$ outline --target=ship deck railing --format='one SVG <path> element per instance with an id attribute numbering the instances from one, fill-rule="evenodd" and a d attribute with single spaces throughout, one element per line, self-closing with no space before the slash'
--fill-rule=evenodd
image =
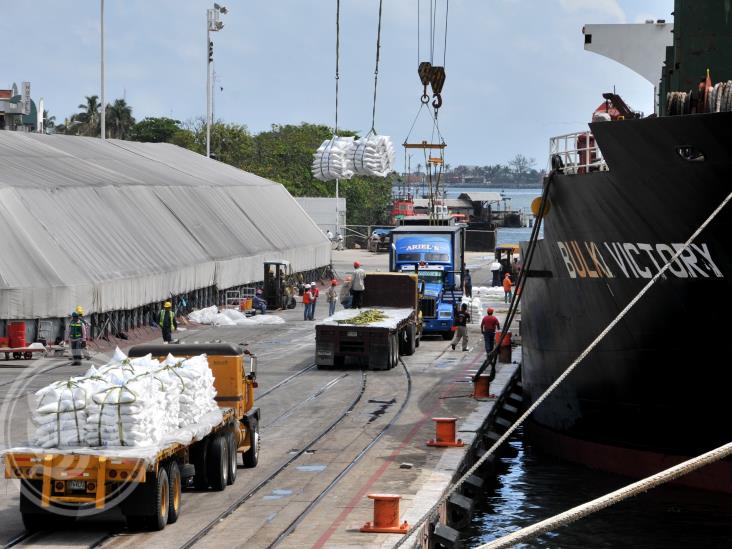
<path id="1" fill-rule="evenodd" d="M 596 144 L 591 131 L 570 133 L 550 138 L 550 167 L 565 174 L 580 174 L 598 171 L 608 171 L 608 167 L 599 148 Z"/>

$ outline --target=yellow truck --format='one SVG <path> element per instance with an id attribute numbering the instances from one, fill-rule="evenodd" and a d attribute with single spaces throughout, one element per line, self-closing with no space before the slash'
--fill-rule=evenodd
<path id="1" fill-rule="evenodd" d="M 220 412 L 208 413 L 208 420 L 185 428 L 188 440 L 151 447 L 86 447 L 60 450 L 35 448 L 11 449 L 4 453 L 5 479 L 19 479 L 21 484 L 20 509 L 25 527 L 29 532 L 66 526 L 77 517 L 97 513 L 119 506 L 131 529 L 160 530 L 170 523 L 176 522 L 181 512 L 181 494 L 184 488 L 191 486 L 199 490 L 223 490 L 236 480 L 240 453 L 243 467 L 256 467 L 258 460 L 260 411 L 254 404 L 254 389 L 256 385 L 256 358 L 239 345 L 223 343 L 218 344 L 142 345 L 132 347 L 127 355 L 131 358 L 149 355 L 163 359 L 171 352 L 177 357 L 191 357 L 206 354 L 213 374 Z"/>

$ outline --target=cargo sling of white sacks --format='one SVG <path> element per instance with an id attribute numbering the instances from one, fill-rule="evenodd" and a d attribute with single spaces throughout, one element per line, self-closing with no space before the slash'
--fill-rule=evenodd
<path id="1" fill-rule="evenodd" d="M 409 530 L 393 547 L 397 548 L 409 541 L 422 525 L 436 515 L 452 494 L 456 492 L 469 476 L 473 475 L 485 462 L 565 379 L 627 314 L 690 246 L 704 229 L 709 225 L 732 199 L 731 192 L 692 234 L 689 238 L 647 283 L 638 293 L 608 325 L 566 369 L 477 461 L 443 495 Z M 621 489 L 622 497 L 617 496 L 613 493 L 600 498 L 602 505 L 591 505 L 596 502 L 589 502 L 586 509 L 573 514 L 575 520 L 641 492 L 689 473 L 707 464 L 719 460 L 732 453 L 732 443 L 730 443 L 683 463 Z M 509 541 L 505 544 L 496 541 L 483 546 L 492 548 L 512 546 L 519 541 L 533 537 L 547 530 L 535 529 L 526 537 Z M 563 515 L 557 515 L 554 527 L 569 523 Z"/>
<path id="2" fill-rule="evenodd" d="M 394 148 L 390 136 L 378 135 L 375 129 L 375 121 L 380 53 L 380 42 L 383 0 L 380 0 L 379 6 L 376 48 L 376 61 L 374 75 L 374 87 L 371 129 L 364 138 L 356 140 L 352 137 L 337 137 L 338 129 L 339 37 L 340 21 L 340 2 L 337 2 L 336 33 L 336 117 L 334 137 L 324 141 L 314 154 L 312 173 L 315 178 L 323 181 L 349 179 L 357 175 L 385 178 L 393 171 L 395 162 Z"/>
<path id="3" fill-rule="evenodd" d="M 149 356 L 129 360 L 118 348 L 111 362 L 98 368 L 92 367 L 85 375 L 54 383 L 36 392 L 36 407 L 31 415 L 36 428 L 32 442 L 43 448 L 75 448 L 83 446 L 149 446 L 158 444 L 167 436 L 196 423 L 206 414 L 218 408 L 215 399 L 214 379 L 205 355 L 183 359 L 169 355 L 163 363 Z"/>

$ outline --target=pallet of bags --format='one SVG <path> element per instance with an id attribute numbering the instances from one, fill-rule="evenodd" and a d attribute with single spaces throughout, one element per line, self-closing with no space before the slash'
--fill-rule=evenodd
<path id="1" fill-rule="evenodd" d="M 180 359 L 169 355 L 163 363 L 162 368 L 166 375 L 168 383 L 178 385 L 179 405 L 178 427 L 185 427 L 198 422 L 202 416 L 218 408 L 215 398 L 216 392 L 214 385 L 214 378 L 205 355 L 196 356 L 186 359 Z"/>
<path id="2" fill-rule="evenodd" d="M 389 136 L 377 135 L 369 135 L 356 141 L 350 153 L 350 160 L 355 174 L 367 176 L 385 177 L 393 171 L 395 156 L 393 145 Z"/>
<path id="3" fill-rule="evenodd" d="M 350 156 L 354 143 L 354 137 L 334 137 L 331 139 L 325 140 L 315 152 L 311 169 L 313 176 L 317 179 L 324 181 L 339 179 L 350 179 L 353 175 L 353 170 L 350 160 Z"/>
<path id="4" fill-rule="evenodd" d="M 60 448 L 86 446 L 85 429 L 88 416 L 88 404 L 92 395 L 102 388 L 105 384 L 101 378 L 93 376 L 81 376 L 53 383 L 39 390 L 35 395 L 36 400 L 34 409 L 31 414 L 31 419 L 35 427 L 35 431 L 32 438 L 34 445 L 44 448 L 56 447 Z"/>

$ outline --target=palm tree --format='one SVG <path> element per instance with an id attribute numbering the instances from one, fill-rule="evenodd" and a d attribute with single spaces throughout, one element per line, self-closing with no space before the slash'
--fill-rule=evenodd
<path id="1" fill-rule="evenodd" d="M 99 98 L 96 94 L 91 96 L 85 96 L 86 103 L 79 104 L 77 107 L 83 111 L 76 115 L 78 120 L 84 124 L 84 128 L 86 135 L 96 135 L 99 131 L 100 120 L 99 115 L 100 107 Z"/>
<path id="2" fill-rule="evenodd" d="M 55 126 L 55 120 L 56 120 L 55 116 L 49 116 L 49 111 L 44 109 L 43 114 L 43 121 L 44 129 L 46 130 L 53 129 Z"/>
<path id="3" fill-rule="evenodd" d="M 109 129 L 110 138 L 125 139 L 128 135 L 131 128 L 135 123 L 131 107 L 126 103 L 125 99 L 116 99 L 113 104 L 107 106 L 106 113 L 106 124 Z"/>

